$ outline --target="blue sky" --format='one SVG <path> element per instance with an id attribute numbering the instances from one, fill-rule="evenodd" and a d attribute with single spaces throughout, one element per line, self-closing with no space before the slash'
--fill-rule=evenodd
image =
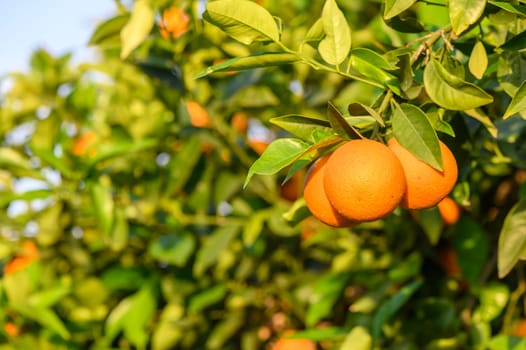
<path id="1" fill-rule="evenodd" d="M 100 21 L 110 17 L 114 13 L 115 5 L 113 0 L 16 0 L 12 1 L 2 0 L 0 6 L 1 19 L 0 24 L 1 41 L 0 54 L 0 76 L 8 72 L 14 71 L 27 70 L 31 53 L 38 47 L 43 47 L 54 55 L 59 55 L 72 51 L 74 55 L 74 62 L 89 60 L 92 56 L 91 51 L 85 47 L 92 32 Z"/>

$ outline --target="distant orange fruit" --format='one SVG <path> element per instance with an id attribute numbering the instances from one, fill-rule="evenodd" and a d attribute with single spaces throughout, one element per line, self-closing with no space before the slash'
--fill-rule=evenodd
<path id="1" fill-rule="evenodd" d="M 11 322 L 5 322 L 4 325 L 4 330 L 7 335 L 11 337 L 15 337 L 19 335 L 20 333 L 20 329 L 15 323 Z"/>
<path id="2" fill-rule="evenodd" d="M 269 144 L 269 142 L 264 140 L 252 139 L 253 140 L 248 140 L 248 144 L 257 154 L 262 155 L 268 146 Z"/>
<path id="3" fill-rule="evenodd" d="M 189 28 L 190 17 L 182 10 L 176 7 L 172 7 L 165 10 L 163 12 L 159 31 L 162 36 L 167 39 L 172 38 L 176 39 L 183 35 Z"/>
<path id="4" fill-rule="evenodd" d="M 4 267 L 4 275 L 12 274 L 25 269 L 30 263 L 39 258 L 39 253 L 38 248 L 34 242 L 29 240 L 27 240 L 22 243 L 22 247 L 18 256 L 15 257 L 7 263 Z"/>
<path id="5" fill-rule="evenodd" d="M 272 350 L 316 350 L 316 344 L 312 341 L 307 339 L 295 338 L 290 338 L 282 337 L 273 345 Z M 291 335 L 291 331 L 285 333 L 286 336 Z"/>
<path id="6" fill-rule="evenodd" d="M 442 157 L 443 167 L 443 171 L 439 171 L 423 161 L 419 159 L 405 148 L 393 137 L 388 142 L 388 146 L 396 155 L 400 161 L 404 169 L 407 189 L 400 204 L 407 209 L 421 209 L 430 208 L 436 205 L 451 192 L 456 182 L 458 174 L 457 163 L 454 156 L 448 147 L 441 141 L 439 141 Z"/>
<path id="7" fill-rule="evenodd" d="M 248 119 L 249 119 L 245 112 L 237 112 L 233 114 L 231 121 L 231 125 L 233 129 L 242 134 L 247 132 L 248 127 L 249 124 Z"/>
<path id="8" fill-rule="evenodd" d="M 295 201 L 301 196 L 304 184 L 305 178 L 305 170 L 299 170 L 292 175 L 291 178 L 280 187 L 280 196 L 284 199 L 291 201 Z"/>
<path id="9" fill-rule="evenodd" d="M 515 326 L 512 330 L 511 334 L 515 336 L 520 337 L 526 338 L 526 319 L 521 319 Z"/>
<path id="10" fill-rule="evenodd" d="M 334 227 L 346 227 L 351 226 L 353 222 L 338 212 L 332 205 L 327 197 L 324 185 L 324 179 L 327 174 L 326 171 L 326 166 L 329 159 L 329 154 L 316 160 L 307 172 L 304 189 L 304 197 L 306 204 L 313 216 L 314 216 L 324 223 Z"/>
<path id="11" fill-rule="evenodd" d="M 88 130 L 77 137 L 75 141 L 73 146 L 72 153 L 76 156 L 80 157 L 81 156 L 87 155 L 91 157 L 95 156 L 96 152 L 95 145 L 97 141 L 97 135 L 94 131 Z"/>
<path id="12" fill-rule="evenodd" d="M 454 277 L 461 277 L 462 273 L 460 266 L 458 262 L 457 253 L 451 245 L 448 245 L 440 250 L 437 257 L 438 263 L 446 273 L 448 275 Z"/>
<path id="13" fill-rule="evenodd" d="M 451 226 L 457 223 L 460 217 L 461 213 L 461 207 L 450 197 L 446 197 L 440 201 L 437 206 L 441 217 L 443 221 L 446 226 Z"/>
<path id="14" fill-rule="evenodd" d="M 210 125 L 210 118 L 208 113 L 198 102 L 194 101 L 187 101 L 186 106 L 187 110 L 190 116 L 190 121 L 193 126 L 203 128 L 201 127 L 206 127 Z"/>
<path id="15" fill-rule="evenodd" d="M 334 151 L 326 163 L 323 183 L 328 200 L 338 213 L 355 222 L 363 222 L 377 220 L 391 213 L 398 205 L 405 192 L 405 178 L 402 166 L 393 152 L 386 146 L 379 142 L 367 139 L 347 141 Z"/>

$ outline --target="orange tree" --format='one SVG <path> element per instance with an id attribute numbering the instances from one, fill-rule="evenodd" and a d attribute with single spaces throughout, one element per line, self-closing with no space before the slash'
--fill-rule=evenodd
<path id="1" fill-rule="evenodd" d="M 68 55 L 54 58 L 41 49 L 33 54 L 28 74 L 14 73 L 6 78 L 8 88 L 0 98 L 0 191 L 3 276 L 0 285 L 1 342 L 4 349 L 268 349 L 288 338 L 302 338 L 294 343 L 322 349 L 519 349 L 526 346 L 517 329 L 524 318 L 526 282 L 521 264 L 526 244 L 524 118 L 525 114 L 524 31 L 526 8 L 523 1 L 463 0 L 384 0 L 380 1 L 234 0 L 198 1 L 136 0 L 128 7 L 118 1 L 116 15 L 97 26 L 89 42 L 101 52 L 100 62 L 72 67 Z M 454 186 L 417 211 L 406 205 L 390 208 L 374 221 L 358 222 L 346 217 L 336 179 L 346 176 L 346 184 L 360 182 L 368 200 L 393 174 L 377 169 L 366 179 L 351 178 L 364 169 L 348 160 L 356 170 L 329 165 L 332 186 L 325 186 L 325 173 L 315 192 L 327 195 L 325 205 L 350 222 L 342 228 L 329 227 L 312 217 L 297 183 L 286 193 L 280 187 L 305 178 L 306 167 L 357 139 L 370 139 L 379 144 L 397 143 L 410 154 L 403 158 L 432 174 L 445 172 L 451 161 L 443 162 L 444 146 L 452 151 L 459 169 Z M 460 218 L 447 222 L 435 204 L 448 194 L 459 206 Z M 438 192 L 432 175 L 419 179 L 418 198 Z M 416 176 L 401 159 L 407 182 Z"/>

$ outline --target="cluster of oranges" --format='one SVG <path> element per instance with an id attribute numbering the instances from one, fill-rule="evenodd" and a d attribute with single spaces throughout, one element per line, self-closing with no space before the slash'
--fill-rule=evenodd
<path id="1" fill-rule="evenodd" d="M 373 140 L 365 139 L 347 141 L 330 154 L 322 157 L 314 162 L 307 174 L 304 189 L 304 196 L 307 206 L 313 215 L 326 224 L 336 227 L 348 227 L 363 222 L 373 221 L 389 215 L 398 206 L 414 210 L 429 208 L 438 204 L 449 194 L 456 182 L 458 174 L 457 164 L 454 156 L 450 150 L 443 142 L 439 141 L 444 169 L 439 171 L 415 156 L 405 148 L 393 137 L 385 144 Z"/>

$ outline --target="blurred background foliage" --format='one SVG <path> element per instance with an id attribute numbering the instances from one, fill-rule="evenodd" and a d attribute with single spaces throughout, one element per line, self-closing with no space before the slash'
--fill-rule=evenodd
<path id="1" fill-rule="evenodd" d="M 497 235 L 508 211 L 525 192 L 524 150 L 517 141 L 524 135 L 524 121 L 515 117 L 495 123 L 463 115 L 451 121 L 457 138 L 444 137 L 457 156 L 462 177 L 453 194 L 461 220 L 446 223 L 437 208 L 415 213 L 399 210 L 385 219 L 348 229 L 332 229 L 309 217 L 297 223 L 286 214 L 301 204 L 304 171 L 282 186 L 284 175 L 257 176 L 243 189 L 246 172 L 272 139 L 285 134 L 268 123 L 269 118 L 287 114 L 324 114 L 329 100 L 344 109 L 350 100 L 370 105 L 379 92 L 372 87 L 298 65 L 213 74 L 203 80 L 194 77 L 209 65 L 260 50 L 259 44 L 246 47 L 200 19 L 205 2 L 154 0 L 136 0 L 133 8 L 145 6 L 147 38 L 121 58 L 127 22 L 145 20 L 117 0 L 116 15 L 95 28 L 90 44 L 100 48 L 100 62 L 71 66 L 69 55 L 54 57 L 42 49 L 32 54 L 30 72 L 9 75 L 11 89 L 0 97 L 0 260 L 4 270 L 0 285 L 1 349 L 266 349 L 287 330 L 299 330 L 298 336 L 314 340 L 321 349 L 524 349 L 526 342 L 510 334 L 520 335 L 526 285 L 522 265 L 504 279 L 497 279 L 495 268 Z M 384 48 L 406 42 L 413 35 L 397 32 L 383 22 L 380 1 L 338 1 L 353 29 L 353 46 Z M 258 2 L 290 26 L 282 41 L 295 45 L 319 16 L 323 2 L 302 0 L 263 0 Z M 438 27 L 449 21 L 441 6 L 429 6 L 421 2 L 416 6 L 417 16 L 428 27 Z M 495 41 L 511 12 L 493 7 Z M 523 52 L 510 53 L 517 65 L 524 65 Z M 492 62 L 492 70 L 506 70 L 506 63 Z M 499 139 L 492 135 L 492 126 L 499 129 Z"/>

